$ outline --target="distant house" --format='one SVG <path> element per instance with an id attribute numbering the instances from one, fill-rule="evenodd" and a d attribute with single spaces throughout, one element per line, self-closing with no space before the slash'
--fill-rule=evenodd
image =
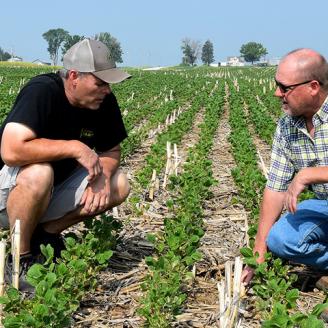
<path id="1" fill-rule="evenodd" d="M 141 69 L 144 71 L 150 71 L 159 70 L 163 68 L 162 66 L 155 66 L 157 67 L 151 67 Z"/>
<path id="2" fill-rule="evenodd" d="M 254 62 L 253 65 L 259 67 L 265 67 L 269 66 L 269 61 L 267 60 L 259 60 L 261 61 Z"/>
<path id="3" fill-rule="evenodd" d="M 17 56 L 14 56 L 10 58 L 6 61 L 9 62 L 22 62 L 22 58 Z"/>
<path id="4" fill-rule="evenodd" d="M 34 64 L 39 65 L 45 65 L 50 66 L 51 64 L 51 63 L 43 61 L 39 59 L 37 59 L 31 62 Z"/>
<path id="5" fill-rule="evenodd" d="M 254 63 L 255 66 L 261 66 L 259 67 L 270 66 L 278 66 L 280 61 L 280 58 L 278 57 L 273 57 L 275 58 L 268 59 L 264 59 Z"/>
<path id="6" fill-rule="evenodd" d="M 271 66 L 275 66 L 279 65 L 280 59 L 280 57 L 275 57 L 273 58 L 272 58 L 268 60 L 268 64 Z"/>
<path id="7" fill-rule="evenodd" d="M 243 57 L 233 56 L 228 56 L 227 59 L 226 65 L 229 66 L 245 66 L 245 61 Z"/>

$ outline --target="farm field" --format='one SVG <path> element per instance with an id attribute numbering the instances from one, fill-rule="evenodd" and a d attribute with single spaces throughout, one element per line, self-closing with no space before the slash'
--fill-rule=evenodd
<path id="1" fill-rule="evenodd" d="M 266 321 L 268 327 L 293 327 L 286 323 L 292 315 L 302 312 L 307 323 L 320 324 L 309 315 L 314 307 L 325 300 L 325 295 L 313 287 L 318 274 L 308 268 L 271 259 L 271 266 L 263 268 L 256 278 L 254 288 L 225 297 L 224 304 L 220 303 L 220 286 L 229 279 L 228 271 L 234 271 L 236 257 L 245 257 L 251 264 L 252 258 L 248 249 L 252 244 L 252 228 L 257 221 L 261 196 L 270 159 L 270 147 L 276 123 L 281 114 L 279 99 L 273 98 L 275 68 L 223 68 L 168 69 L 152 71 L 130 70 L 133 78 L 112 87 L 120 105 L 129 136 L 122 144 L 122 170 L 128 175 L 132 188 L 128 200 L 105 217 L 107 233 L 101 233 L 102 224 L 90 226 L 94 235 L 88 237 L 85 227 L 80 224 L 69 232 L 75 235 L 68 241 L 68 252 L 59 270 L 50 264 L 44 271 L 45 280 L 49 281 L 49 272 L 57 275 L 48 287 L 54 291 L 50 298 L 45 287 L 35 301 L 21 299 L 12 293 L 5 314 L 4 327 L 44 327 L 46 322 L 51 327 L 258 327 Z M 0 122 L 4 119 L 20 89 L 29 78 L 52 68 L 0 65 Z M 62 298 L 63 309 L 56 307 L 54 297 L 72 282 L 81 289 L 70 294 L 74 302 Z M 91 245 L 90 239 L 97 240 L 101 253 L 78 246 L 79 242 Z M 75 281 L 59 277 L 76 268 L 77 272 Z M 35 319 L 28 317 L 27 312 L 35 314 Z M 98 262 L 92 260 L 93 253 Z M 239 316 L 234 317 L 239 308 Z"/>

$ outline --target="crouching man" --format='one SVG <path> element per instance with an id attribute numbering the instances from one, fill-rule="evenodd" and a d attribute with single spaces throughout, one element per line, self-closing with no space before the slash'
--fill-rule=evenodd
<path id="1" fill-rule="evenodd" d="M 258 230 L 255 240 L 254 251 L 259 253 L 258 262 L 263 262 L 265 258 L 265 253 L 268 249 L 277 256 L 295 262 L 305 264 L 319 270 L 328 270 L 328 178 L 328 64 L 325 58 L 316 51 L 309 49 L 297 49 L 286 55 L 280 62 L 275 76 L 276 84 L 275 96 L 280 98 L 284 115 L 279 119 L 272 147 L 271 165 L 267 183 L 264 193 L 261 208 Z M 314 199 L 306 200 L 297 204 L 298 196 L 307 187 L 311 188 L 314 193 Z M 255 273 L 250 267 L 246 267 L 242 275 L 242 281 L 247 285 Z M 328 290 L 328 276 L 323 276 L 317 283 L 318 288 Z M 327 309 L 322 316 L 327 322 L 328 318 Z M 285 207 L 288 211 L 281 215 Z"/>
<path id="2" fill-rule="evenodd" d="M 40 252 L 39 245 L 51 243 L 57 256 L 63 245 L 60 234 L 65 229 L 87 218 L 92 217 L 122 203 L 128 196 L 130 187 L 126 177 L 119 169 L 120 161 L 120 144 L 127 136 L 118 105 L 109 84 L 122 81 L 131 76 L 116 68 L 110 57 L 109 49 L 101 42 L 85 38 L 70 48 L 64 56 L 64 69 L 56 73 L 44 74 L 32 78 L 20 92 L 11 110 L 0 129 L 2 168 L 0 174 L 0 225 L 5 228 L 13 228 L 16 219 L 21 219 L 21 267 L 27 270 L 35 261 L 36 255 Z M 25 271 L 21 276 L 21 285 L 23 290 Z"/>

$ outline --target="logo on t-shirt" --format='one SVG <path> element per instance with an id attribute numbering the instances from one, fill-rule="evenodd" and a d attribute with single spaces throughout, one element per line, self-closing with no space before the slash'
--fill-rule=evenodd
<path id="1" fill-rule="evenodd" d="M 92 138 L 94 136 L 94 132 L 90 130 L 83 128 L 82 129 L 80 134 L 80 138 Z"/>

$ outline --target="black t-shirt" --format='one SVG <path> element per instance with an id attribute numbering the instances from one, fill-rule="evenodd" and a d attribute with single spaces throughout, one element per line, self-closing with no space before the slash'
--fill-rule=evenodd
<path id="1" fill-rule="evenodd" d="M 31 79 L 18 95 L 11 111 L 0 128 L 0 141 L 1 139 L 5 125 L 10 122 L 22 123 L 32 129 L 36 134 L 38 138 L 45 138 L 57 140 L 79 140 L 98 152 L 106 151 L 117 145 L 127 137 L 127 135 L 116 98 L 112 92 L 106 96 L 100 107 L 96 110 L 75 107 L 70 104 L 65 94 L 63 82 L 59 75 L 53 73 L 36 76 Z M 78 164 L 76 160 L 72 159 L 65 159 L 57 161 L 51 163 L 54 169 L 55 179 L 55 184 L 59 183 L 69 176 L 72 171 Z"/>

